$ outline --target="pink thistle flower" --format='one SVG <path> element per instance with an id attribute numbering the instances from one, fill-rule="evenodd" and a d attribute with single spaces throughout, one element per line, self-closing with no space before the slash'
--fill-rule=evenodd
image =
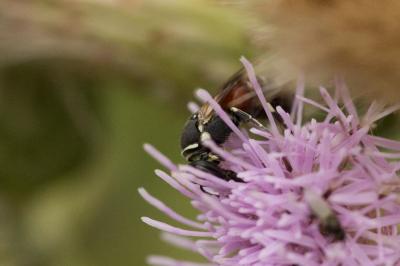
<path id="1" fill-rule="evenodd" d="M 143 187 L 138 190 L 146 201 L 183 225 L 186 229 L 177 227 L 146 217 L 141 218 L 146 223 L 165 232 L 164 239 L 173 244 L 199 253 L 207 259 L 207 264 L 179 261 L 167 257 L 153 256 L 148 259 L 148 264 L 169 266 L 232 265 L 330 265 L 400 265 L 400 237 L 397 226 L 400 222 L 399 180 L 398 173 L 400 169 L 400 142 L 372 135 L 371 129 L 377 120 L 396 110 L 398 105 L 380 112 L 376 104 L 372 104 L 363 117 L 359 116 L 343 82 L 336 81 L 336 97 L 332 97 L 323 87 L 319 90 L 325 103 L 321 104 L 303 97 L 303 83 L 299 82 L 293 108 L 290 114 L 277 106 L 276 111 L 282 119 L 285 130 L 280 130 L 269 109 L 251 64 L 243 58 L 242 60 L 250 80 L 269 118 L 270 130 L 251 128 L 247 131 L 237 128 L 226 114 L 205 90 L 197 90 L 197 96 L 204 102 L 208 102 L 233 131 L 231 140 L 222 148 L 209 141 L 204 144 L 224 159 L 222 168 L 234 171 L 244 182 L 226 181 L 187 165 L 176 165 L 147 143 L 144 149 L 169 170 L 170 174 L 157 169 L 155 174 L 192 201 L 192 205 L 200 212 L 196 221 L 185 218 L 148 193 Z M 321 227 L 327 215 L 339 222 L 344 234 L 343 241 L 324 233 Z M 322 121 L 313 120 L 301 122 L 304 103 L 314 106 L 326 114 Z M 201 190 L 200 185 L 215 192 L 218 196 L 208 194 Z"/>

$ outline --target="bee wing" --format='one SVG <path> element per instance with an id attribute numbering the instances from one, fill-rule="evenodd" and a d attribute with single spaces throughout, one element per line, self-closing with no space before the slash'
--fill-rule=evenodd
<path id="1" fill-rule="evenodd" d="M 229 81 L 223 86 L 220 94 L 216 96 L 216 99 L 223 109 L 228 110 L 232 107 L 235 107 L 257 118 L 265 117 L 261 103 L 244 69 L 241 69 L 229 79 Z M 271 82 L 266 82 L 257 77 L 259 85 L 261 85 L 263 93 L 267 100 L 267 101 L 271 103 L 271 108 L 276 105 L 280 105 L 285 109 L 292 104 L 289 101 L 291 98 L 285 88 L 285 85 L 276 85 Z"/>
<path id="2" fill-rule="evenodd" d="M 240 69 L 240 70 L 230 77 L 230 78 L 225 84 L 221 86 L 220 92 L 214 97 L 215 101 L 220 104 L 221 107 L 226 110 L 227 110 L 234 105 L 228 103 L 232 102 L 233 98 L 237 92 L 234 92 L 238 89 L 243 86 L 244 74 L 244 69 Z M 199 120 L 204 124 L 208 122 L 213 115 L 214 111 L 210 105 L 207 103 L 200 108 L 199 113 Z"/>
<path id="3" fill-rule="evenodd" d="M 235 73 L 221 88 L 220 93 L 215 96 L 214 98 L 224 110 L 228 110 L 232 107 L 235 107 L 255 117 L 259 116 L 262 112 L 262 106 L 250 82 L 244 69 L 243 68 Z M 282 90 L 269 84 L 269 86 L 265 85 L 263 81 L 259 79 L 259 82 L 262 86 L 265 97 L 270 100 L 273 100 L 276 95 Z M 211 118 L 214 111 L 209 104 L 206 104 L 201 107 L 199 115 L 204 124 Z"/>

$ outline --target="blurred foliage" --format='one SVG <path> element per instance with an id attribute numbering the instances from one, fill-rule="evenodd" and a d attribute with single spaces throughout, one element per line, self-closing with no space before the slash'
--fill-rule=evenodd
<path id="1" fill-rule="evenodd" d="M 180 131 L 188 113 L 185 106 L 197 86 L 214 88 L 239 67 L 238 58 L 242 55 L 251 57 L 254 52 L 247 30 L 250 19 L 243 11 L 209 0 L 38 0 L 2 0 L 0 4 L 0 265 L 18 266 L 77 265 L 144 265 L 145 256 L 151 253 L 188 256 L 161 242 L 157 231 L 141 223 L 140 216 L 147 215 L 170 221 L 148 205 L 138 196 L 137 187 L 144 186 L 171 206 L 190 216 L 194 215 L 188 203 L 153 174 L 153 169 L 160 166 L 142 151 L 143 142 L 151 142 L 175 161 L 181 162 L 178 143 Z"/>
<path id="2" fill-rule="evenodd" d="M 86 154 L 90 152 L 94 144 L 96 131 L 99 126 L 95 118 L 99 116 L 99 107 L 96 103 L 97 96 L 92 84 L 82 76 L 79 82 L 65 78 L 66 67 L 57 71 L 53 69 L 52 76 L 48 76 L 47 67 L 37 62 L 35 65 L 29 64 L 18 66 L 13 66 L 3 69 L 1 78 L 0 117 L 0 144 L 2 148 L 0 152 L 0 192 L 15 196 L 27 197 L 27 192 L 38 188 L 48 180 L 54 180 L 62 172 L 66 171 L 82 162 Z"/>
<path id="3" fill-rule="evenodd" d="M 79 71 L 94 75 L 98 70 L 107 75 L 117 75 L 133 79 L 143 87 L 151 88 L 152 95 L 172 99 L 175 94 L 189 95 L 188 84 L 219 80 L 221 75 L 230 74 L 237 64 L 237 56 L 249 51 L 249 40 L 245 29 L 244 16 L 236 11 L 212 4 L 208 1 L 191 0 L 187 1 L 168 0 L 94 1 L 75 0 L 19 1 L 5 0 L 0 3 L 0 59 L 0 65 L 56 58 L 76 60 L 75 64 Z"/>

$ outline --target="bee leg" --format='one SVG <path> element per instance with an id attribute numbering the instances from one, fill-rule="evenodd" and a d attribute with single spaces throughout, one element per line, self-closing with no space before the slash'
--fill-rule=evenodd
<path id="1" fill-rule="evenodd" d="M 257 120 L 251 116 L 251 115 L 244 111 L 235 107 L 231 107 L 230 110 L 231 112 L 239 122 L 248 123 L 252 124 L 257 127 L 266 129 L 265 128 L 265 126 L 263 125 Z"/>
<path id="2" fill-rule="evenodd" d="M 202 160 L 198 160 L 196 161 L 190 162 L 190 165 L 198 169 L 203 171 L 214 175 L 222 179 L 227 181 L 232 180 L 236 182 L 243 182 L 243 180 L 237 177 L 236 173 L 230 170 L 223 169 L 218 166 L 218 164 L 219 163 Z"/>

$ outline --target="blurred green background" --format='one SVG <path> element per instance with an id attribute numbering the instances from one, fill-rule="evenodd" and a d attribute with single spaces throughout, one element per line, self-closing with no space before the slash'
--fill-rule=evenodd
<path id="1" fill-rule="evenodd" d="M 137 193 L 137 188 L 143 186 L 170 205 L 189 216 L 195 215 L 188 202 L 155 176 L 152 169 L 161 167 L 141 149 L 144 142 L 152 143 L 176 162 L 183 162 L 179 155 L 179 138 L 181 129 L 189 113 L 185 104 L 193 98 L 193 90 L 199 86 L 212 90 L 240 67 L 238 59 L 242 54 L 252 59 L 257 52 L 249 38 L 253 21 L 245 11 L 220 1 L 202 0 L 39 0 L 35 1 L 1 0 L 0 8 L 0 265 L 80 266 L 93 265 L 145 265 L 145 257 L 150 254 L 163 254 L 184 257 L 192 256 L 171 247 L 160 240 L 158 231 L 142 224 L 140 216 L 150 216 L 172 222 L 142 200 Z"/>

